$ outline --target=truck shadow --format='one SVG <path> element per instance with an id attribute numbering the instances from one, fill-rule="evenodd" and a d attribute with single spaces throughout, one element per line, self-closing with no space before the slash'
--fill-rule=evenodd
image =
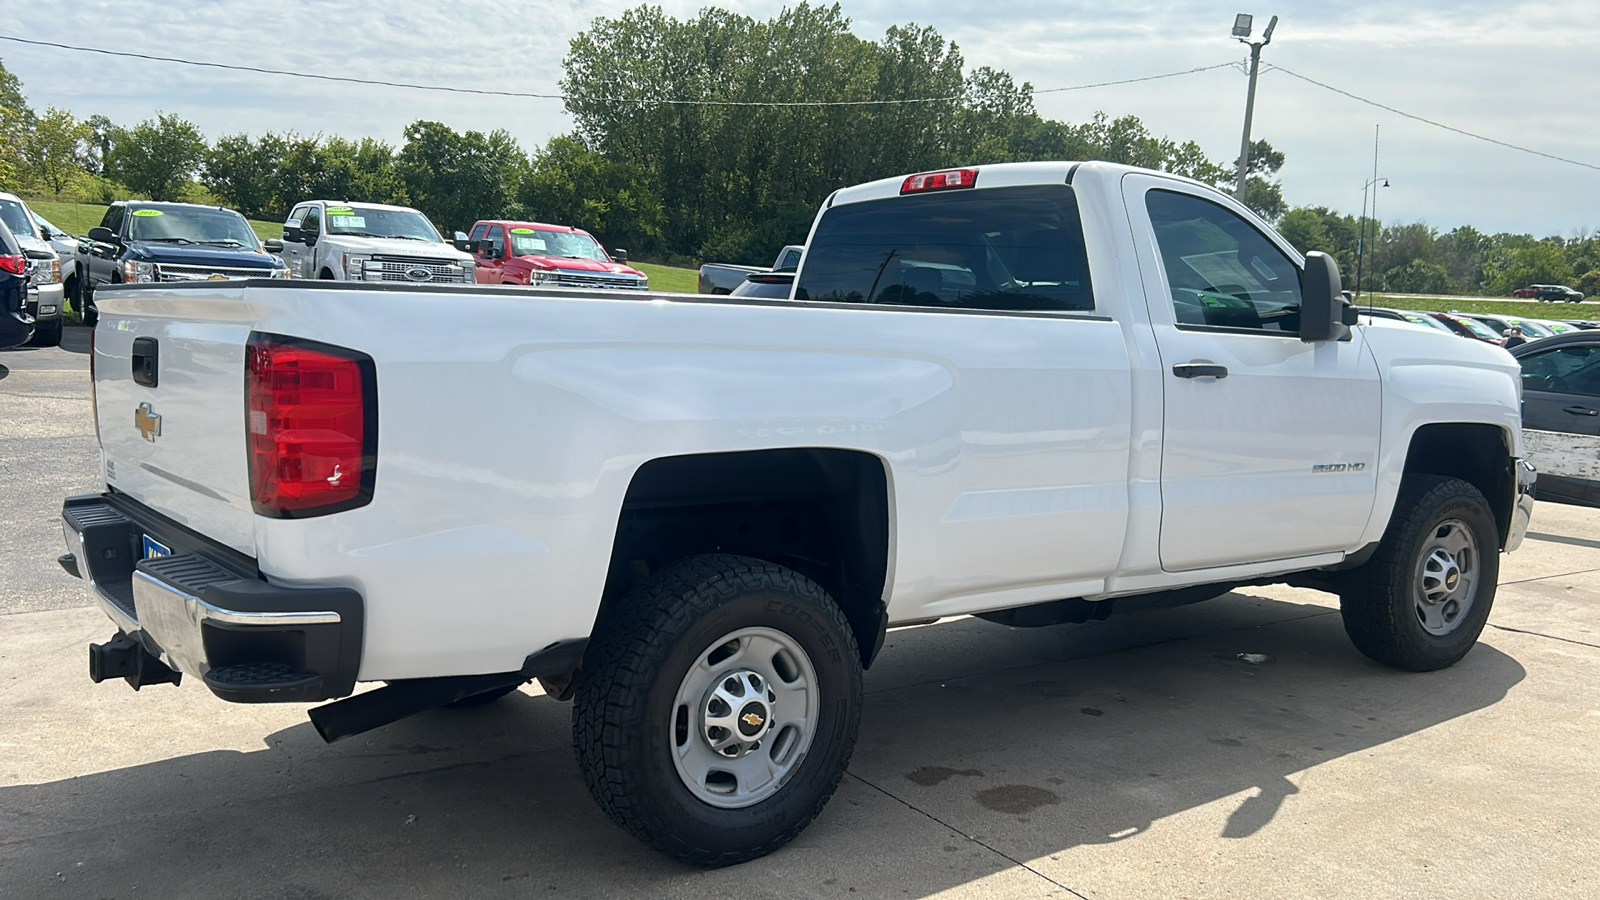
<path id="1" fill-rule="evenodd" d="M 589 799 L 571 756 L 567 705 L 521 692 L 485 709 L 433 712 L 329 747 L 305 723 L 271 734 L 265 750 L 205 752 L 48 783 L 0 789 L 0 895 L 316 898 L 370 896 L 843 896 L 928 896 L 1078 846 L 1130 840 L 1163 818 L 1243 794 L 1217 837 L 1236 840 L 1269 828 L 1282 807 L 1301 802 L 1351 803 L 1295 785 L 1300 773 L 1490 707 L 1526 676 L 1518 661 L 1485 644 L 1448 672 L 1418 675 L 1382 669 L 1354 653 L 1329 608 L 1235 594 L 1201 607 L 1025 632 L 970 619 L 892 633 L 884 657 L 869 676 L 866 714 L 852 769 L 820 819 L 789 848 L 744 866 L 712 872 L 684 869 L 612 827 Z M 208 704 L 196 713 L 225 717 L 228 708 Z"/>

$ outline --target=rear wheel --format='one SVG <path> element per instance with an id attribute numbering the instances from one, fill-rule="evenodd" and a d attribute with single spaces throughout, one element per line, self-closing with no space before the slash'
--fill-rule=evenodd
<path id="1" fill-rule="evenodd" d="M 1347 632 L 1360 652 L 1381 663 L 1414 671 L 1443 669 L 1460 660 L 1474 646 L 1490 614 L 1498 578 L 1498 529 L 1488 503 L 1476 487 L 1462 480 L 1430 475 L 1411 475 L 1403 483 L 1391 521 L 1376 553 L 1365 565 L 1349 573 L 1341 597 L 1341 612 Z"/>
<path id="2" fill-rule="evenodd" d="M 679 562 L 654 575 L 602 617 L 580 676 L 574 704 L 574 744 L 580 768 L 595 800 L 613 820 L 639 838 L 682 861 L 705 866 L 731 865 L 770 853 L 799 834 L 823 808 L 843 776 L 858 731 L 862 693 L 861 662 L 854 636 L 841 610 L 817 584 L 782 566 L 733 555 L 705 555 Z"/>
<path id="3" fill-rule="evenodd" d="M 93 305 L 92 281 L 87 278 L 78 278 L 78 285 L 76 305 L 80 318 L 85 326 L 92 327 L 96 325 L 98 317 L 97 309 Z"/>

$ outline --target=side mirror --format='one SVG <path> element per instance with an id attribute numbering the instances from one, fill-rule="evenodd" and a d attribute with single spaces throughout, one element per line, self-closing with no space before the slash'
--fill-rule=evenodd
<path id="1" fill-rule="evenodd" d="M 89 230 L 87 237 L 93 242 L 100 243 L 113 244 L 117 242 L 117 237 L 111 230 L 102 226 L 95 226 Z"/>
<path id="2" fill-rule="evenodd" d="M 495 258 L 494 248 L 492 239 L 487 238 L 482 238 L 477 241 L 475 247 L 471 246 L 463 248 L 469 252 L 474 252 L 478 255 L 487 258 Z"/>
<path id="3" fill-rule="evenodd" d="M 301 228 L 302 220 L 298 219 L 290 219 L 285 222 L 283 226 L 282 240 L 288 241 L 299 242 L 303 242 L 303 236 Z"/>
<path id="4" fill-rule="evenodd" d="M 267 239 L 263 245 L 266 252 L 273 254 L 281 254 L 284 248 L 283 241 L 278 239 Z"/>
<path id="5" fill-rule="evenodd" d="M 455 248 L 464 252 L 474 252 L 474 244 L 464 232 L 456 231 L 453 235 L 452 244 Z"/>
<path id="6" fill-rule="evenodd" d="M 626 263 L 628 260 L 628 255 L 625 249 L 617 248 L 612 250 L 610 254 L 615 262 L 620 263 Z"/>
<path id="7" fill-rule="evenodd" d="M 1331 256 L 1318 251 L 1307 252 L 1301 277 L 1300 339 L 1308 343 L 1350 339 L 1351 333 L 1347 322 L 1348 314 L 1357 311 L 1344 298 L 1337 264 Z"/>
<path id="8" fill-rule="evenodd" d="M 53 240 L 56 235 L 46 226 L 41 224 L 38 226 L 40 234 L 42 240 L 48 241 Z"/>

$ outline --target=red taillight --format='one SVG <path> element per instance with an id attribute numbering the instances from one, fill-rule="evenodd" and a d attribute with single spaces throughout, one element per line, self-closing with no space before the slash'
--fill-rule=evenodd
<path id="1" fill-rule="evenodd" d="M 907 177 L 902 184 L 901 194 L 962 188 L 970 188 L 974 186 L 978 172 L 977 168 L 961 168 L 918 174 Z"/>
<path id="2" fill-rule="evenodd" d="M 370 357 L 352 350 L 294 338 L 252 333 L 247 347 L 246 408 L 252 503 L 257 514 L 280 518 L 295 518 L 326 514 L 363 506 L 370 501 L 375 479 L 377 424 L 375 371 Z"/>
<path id="3" fill-rule="evenodd" d="M 0 255 L 0 269 L 7 272 L 17 275 L 23 275 L 27 273 L 28 265 L 27 257 L 20 255 Z"/>

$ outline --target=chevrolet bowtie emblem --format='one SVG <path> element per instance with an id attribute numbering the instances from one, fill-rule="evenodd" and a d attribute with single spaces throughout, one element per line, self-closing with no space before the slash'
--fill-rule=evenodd
<path id="1" fill-rule="evenodd" d="M 161 434 L 161 416 L 153 412 L 150 404 L 148 402 L 139 404 L 135 411 L 134 424 L 144 438 L 148 441 L 154 442 Z"/>
<path id="2" fill-rule="evenodd" d="M 743 722 L 753 727 L 757 727 L 763 723 L 762 717 L 754 713 L 748 713 L 740 717 Z"/>

